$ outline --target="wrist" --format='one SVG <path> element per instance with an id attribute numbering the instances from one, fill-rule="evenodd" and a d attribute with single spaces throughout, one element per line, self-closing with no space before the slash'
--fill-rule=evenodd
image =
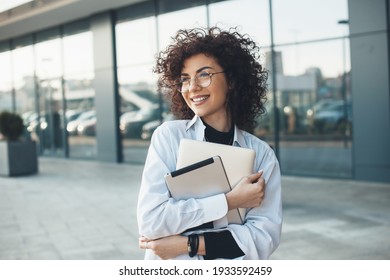
<path id="1" fill-rule="evenodd" d="M 188 254 L 191 258 L 197 255 L 198 254 L 199 244 L 199 235 L 197 234 L 192 234 L 188 236 L 187 245 Z"/>
<path id="2" fill-rule="evenodd" d="M 233 196 L 231 191 L 229 192 L 225 195 L 227 203 L 228 209 L 229 211 L 234 209 L 238 208 L 236 204 L 235 205 L 235 200 L 234 196 Z"/>
<path id="3" fill-rule="evenodd" d="M 199 236 L 199 242 L 198 255 L 205 256 L 206 254 L 206 250 L 204 236 L 203 234 Z"/>

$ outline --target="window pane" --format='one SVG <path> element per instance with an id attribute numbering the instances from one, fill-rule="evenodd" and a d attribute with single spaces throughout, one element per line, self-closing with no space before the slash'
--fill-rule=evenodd
<path id="1" fill-rule="evenodd" d="M 348 20 L 348 9 L 347 0 L 297 0 L 293 1 L 289 0 L 272 0 L 273 20 L 275 44 L 287 43 L 336 37 L 342 36 L 348 33 L 348 28 L 344 25 L 337 24 L 341 20 Z"/>
<path id="2" fill-rule="evenodd" d="M 12 63 L 13 75 L 13 84 L 15 92 L 16 108 L 16 112 L 25 116 L 32 114 L 35 110 L 35 90 L 34 71 L 33 54 L 33 50 L 32 45 L 24 47 L 18 48 L 12 51 Z"/>
<path id="3" fill-rule="evenodd" d="M 95 92 L 92 85 L 94 77 L 93 70 L 93 52 L 92 33 L 89 31 L 67 36 L 63 38 L 64 67 L 64 80 L 66 110 L 65 115 L 66 125 L 69 147 L 69 157 L 74 158 L 96 158 L 96 123 L 97 121 L 95 111 Z"/>
<path id="4" fill-rule="evenodd" d="M 37 114 L 36 125 L 31 127 L 31 132 L 36 134 L 37 139 L 42 154 L 47 155 L 60 155 L 64 156 L 65 132 L 65 128 L 63 106 L 62 69 L 61 48 L 61 39 L 57 38 L 51 40 L 43 41 L 35 45 L 35 51 L 36 71 L 38 82 L 38 110 Z"/>
<path id="5" fill-rule="evenodd" d="M 117 37 L 118 76 L 120 100 L 120 131 L 122 138 L 123 153 L 125 162 L 139 163 L 143 163 L 145 160 L 150 138 L 142 136 L 143 127 L 148 124 L 157 120 L 158 124 L 161 117 L 160 104 L 160 99 L 157 90 L 157 77 L 152 71 L 155 59 L 154 57 L 157 49 L 156 22 L 155 16 L 121 23 L 116 25 Z"/>
<path id="6" fill-rule="evenodd" d="M 92 36 L 92 32 L 89 31 L 69 36 L 64 37 L 62 41 L 63 42 L 64 70 L 65 75 L 69 74 L 82 73 L 89 73 L 93 71 L 93 59 Z"/>
<path id="7" fill-rule="evenodd" d="M 277 78 L 277 95 L 280 123 L 280 155 L 282 171 L 288 174 L 317 175 L 322 176 L 352 177 L 351 150 L 352 141 L 351 134 L 352 127 L 351 108 L 352 98 L 349 85 L 349 58 L 344 54 L 349 52 L 346 42 L 342 39 L 317 43 L 281 47 L 276 50 Z"/>
<path id="8" fill-rule="evenodd" d="M 156 34 L 155 29 L 156 21 L 155 17 L 146 18 L 122 23 L 116 25 L 117 39 L 117 51 L 118 67 L 141 64 L 142 63 L 152 63 L 156 52 Z"/>
<path id="9" fill-rule="evenodd" d="M 10 51 L 0 52 L 0 73 L 2 73 L 0 76 L 0 111 L 5 111 L 3 110 L 12 111 L 12 88 L 11 57 L 11 53 Z"/>
<path id="10" fill-rule="evenodd" d="M 233 0 L 229 1 L 225 1 L 209 5 L 210 22 L 210 26 L 216 25 L 222 28 L 226 29 L 230 27 L 238 27 L 240 32 L 249 34 L 261 47 L 270 45 L 269 6 L 267 0 Z"/>
<path id="11" fill-rule="evenodd" d="M 42 42 L 35 45 L 36 73 L 39 79 L 43 79 L 56 78 L 61 77 L 62 73 L 61 45 L 61 38 L 51 40 Z"/>
<path id="12" fill-rule="evenodd" d="M 163 14 L 158 16 L 159 34 L 159 49 L 162 50 L 170 43 L 171 39 L 176 33 L 180 29 L 192 28 L 197 27 L 207 27 L 207 13 L 206 6 L 198 6 L 200 7 L 191 8 L 169 13 Z"/>

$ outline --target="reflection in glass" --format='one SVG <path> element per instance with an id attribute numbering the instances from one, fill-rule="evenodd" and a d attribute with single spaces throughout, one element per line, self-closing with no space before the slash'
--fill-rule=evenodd
<path id="1" fill-rule="evenodd" d="M 16 49 L 12 51 L 12 58 L 13 80 L 13 84 L 15 92 L 16 106 L 16 112 L 22 114 L 29 112 L 34 110 L 34 69 L 33 54 L 33 50 L 32 46 L 27 46 Z"/>
<path id="2" fill-rule="evenodd" d="M 35 89 L 34 70 L 33 47 L 30 45 L 28 46 L 18 48 L 11 51 L 12 60 L 9 68 L 12 72 L 8 70 L 7 73 L 12 73 L 13 83 L 12 83 L 15 96 L 15 111 L 22 116 L 24 123 L 27 128 L 28 132 L 26 136 L 27 138 L 31 138 L 35 140 L 30 133 L 31 132 L 30 127 L 37 127 L 39 119 L 37 116 L 35 109 Z M 8 99 L 10 102 L 11 95 L 9 95 Z"/>
<path id="3" fill-rule="evenodd" d="M 339 25 L 337 21 L 348 19 L 348 0 L 318 0 L 314 1 L 310 0 L 272 0 L 274 31 L 274 40 L 276 44 L 287 43 L 293 43 L 301 41 L 324 39 L 335 37 L 339 37 L 344 31 L 344 27 Z"/>
<path id="4" fill-rule="evenodd" d="M 116 25 L 117 39 L 117 51 L 118 67 L 149 63 L 154 63 L 154 56 L 157 50 L 156 41 L 156 17 L 149 17 L 147 18 L 139 19 L 121 23 Z"/>
<path id="5" fill-rule="evenodd" d="M 96 158 L 96 121 L 97 123 L 95 108 L 95 92 L 92 85 L 94 77 L 93 70 L 94 69 L 93 60 L 92 32 L 88 31 L 64 37 L 63 42 L 64 68 L 64 85 L 66 109 L 65 115 L 67 136 L 69 147 L 69 157 L 74 158 Z"/>
<path id="6" fill-rule="evenodd" d="M 182 29 L 200 27 L 207 27 L 207 13 L 206 6 L 203 5 L 198 7 L 181 10 L 174 12 L 163 14 L 158 16 L 159 34 L 159 49 L 162 50 L 170 43 L 171 39 L 176 33 L 178 29 Z"/>
<path id="7" fill-rule="evenodd" d="M 0 76 L 0 111 L 5 111 L 3 110 L 12 111 L 13 106 L 12 101 L 12 74 L 10 70 L 11 69 L 11 53 L 10 51 L 0 52 L 0 73 L 2 73 Z M 26 114 L 26 118 L 28 117 Z"/>
<path id="8" fill-rule="evenodd" d="M 41 151 L 44 155 L 64 155 L 64 127 L 62 90 L 61 73 L 62 75 L 61 50 L 61 38 L 41 42 L 35 45 L 35 49 L 36 73 L 38 81 L 38 110 L 34 124 L 30 126 L 29 130 L 34 136 L 39 143 Z"/>
<path id="9" fill-rule="evenodd" d="M 277 89 L 276 95 L 279 112 L 280 127 L 279 131 L 280 141 L 280 155 L 282 170 L 287 173 L 310 175 L 352 177 L 351 162 L 351 132 L 352 128 L 351 103 L 352 98 L 349 85 L 350 67 L 349 59 L 343 56 L 343 47 L 349 44 L 343 44 L 342 39 L 317 43 L 296 45 L 277 48 L 275 56 Z"/>
<path id="10" fill-rule="evenodd" d="M 210 26 L 214 26 L 216 25 L 224 29 L 227 29 L 231 27 L 238 27 L 239 33 L 246 33 L 262 47 L 270 45 L 269 10 L 268 0 L 244 0 L 240 1 L 232 0 L 230 1 L 224 1 L 209 5 Z"/>
<path id="11" fill-rule="evenodd" d="M 117 38 L 118 66 L 118 76 L 120 100 L 120 106 L 119 110 L 120 116 L 119 123 L 119 127 L 122 138 L 123 156 L 125 162 L 143 163 L 146 157 L 147 149 L 149 145 L 149 140 L 142 137 L 143 126 L 155 120 L 160 120 L 161 116 L 160 96 L 157 91 L 157 78 L 152 72 L 154 61 L 154 56 L 157 50 L 156 35 L 156 21 L 155 17 L 149 17 L 147 18 L 120 23 L 116 25 Z"/>

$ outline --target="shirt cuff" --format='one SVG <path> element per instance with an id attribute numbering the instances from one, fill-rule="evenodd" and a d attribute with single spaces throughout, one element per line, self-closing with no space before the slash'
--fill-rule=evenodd
<path id="1" fill-rule="evenodd" d="M 204 223 L 217 220 L 222 218 L 227 214 L 228 208 L 228 207 L 225 194 L 221 193 L 221 194 L 216 195 L 200 199 L 198 199 L 200 206 L 203 210 L 204 216 Z"/>

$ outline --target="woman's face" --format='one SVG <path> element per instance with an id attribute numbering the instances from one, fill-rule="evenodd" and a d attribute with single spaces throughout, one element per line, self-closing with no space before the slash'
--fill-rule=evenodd
<path id="1" fill-rule="evenodd" d="M 211 84 L 206 87 L 199 86 L 195 82 L 195 76 L 199 77 L 198 84 L 201 84 L 201 80 L 205 78 L 206 82 L 208 74 L 224 71 L 222 68 L 213 57 L 202 54 L 197 54 L 187 58 L 184 62 L 180 78 L 184 81 L 188 81 L 190 78 L 190 84 L 188 92 L 182 92 L 182 96 L 187 104 L 195 114 L 202 118 L 207 123 L 212 126 L 217 123 L 226 122 L 230 125 L 228 118 L 227 109 L 226 105 L 227 101 L 228 84 L 224 73 L 219 73 L 211 76 Z"/>

